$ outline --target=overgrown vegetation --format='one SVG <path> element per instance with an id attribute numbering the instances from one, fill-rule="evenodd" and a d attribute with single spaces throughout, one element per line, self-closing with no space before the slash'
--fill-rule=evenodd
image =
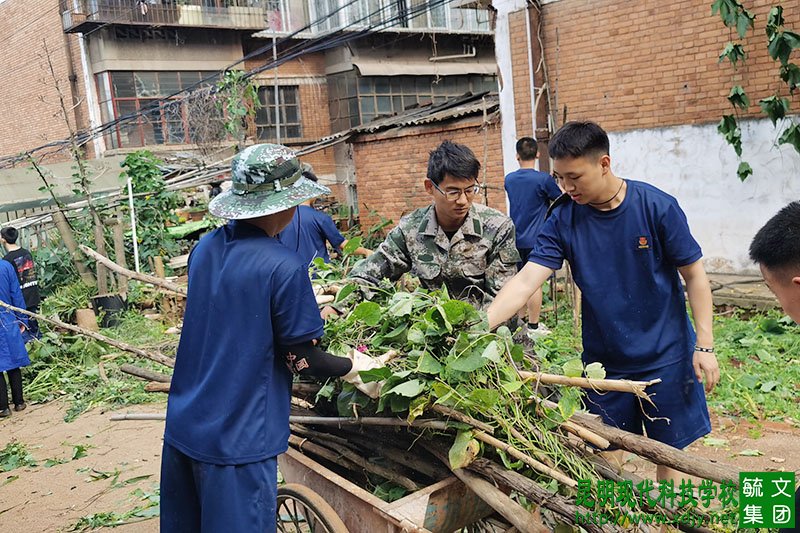
<path id="1" fill-rule="evenodd" d="M 158 517 L 160 513 L 160 502 L 159 490 L 156 486 L 152 491 L 144 491 L 141 489 L 136 489 L 130 493 L 136 504 L 133 508 L 123 513 L 119 513 L 114 511 L 96 513 L 82 517 L 71 527 L 69 531 L 89 531 L 106 527 L 115 527 Z"/>

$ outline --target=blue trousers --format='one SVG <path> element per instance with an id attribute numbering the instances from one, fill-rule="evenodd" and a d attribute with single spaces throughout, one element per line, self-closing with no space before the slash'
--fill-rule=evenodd
<path id="1" fill-rule="evenodd" d="M 160 499 L 160 533 L 273 533 L 276 529 L 277 472 L 277 457 L 244 465 L 216 465 L 196 461 L 165 442 L 162 454 Z"/>

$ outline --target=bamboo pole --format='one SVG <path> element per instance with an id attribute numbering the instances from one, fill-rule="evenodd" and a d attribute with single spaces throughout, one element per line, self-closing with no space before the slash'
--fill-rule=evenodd
<path id="1" fill-rule="evenodd" d="M 15 307 L 0 301 L 0 306 L 15 312 L 35 318 L 41 322 L 46 322 L 54 325 L 60 328 L 89 337 L 109 345 L 159 363 L 172 368 L 174 367 L 174 360 L 161 354 L 151 353 L 123 342 L 116 340 L 95 332 L 66 323 L 54 318 L 48 318 L 43 315 Z"/>
<path id="2" fill-rule="evenodd" d="M 187 294 L 187 289 L 171 282 L 157 277 L 146 274 L 134 272 L 120 266 L 109 259 L 86 246 L 82 245 L 79 248 L 90 257 L 103 264 L 116 273 L 121 274 L 129 278 L 134 279 L 163 288 L 185 297 Z"/>
<path id="3" fill-rule="evenodd" d="M 645 400 L 652 403 L 649 397 L 644 391 L 645 387 L 662 382 L 660 378 L 648 381 L 615 380 L 609 379 L 599 379 L 576 377 L 571 377 L 560 375 L 519 370 L 518 373 L 523 380 L 533 380 L 545 384 L 551 384 L 567 386 L 572 386 L 595 390 L 607 391 L 624 392 L 632 393 Z"/>

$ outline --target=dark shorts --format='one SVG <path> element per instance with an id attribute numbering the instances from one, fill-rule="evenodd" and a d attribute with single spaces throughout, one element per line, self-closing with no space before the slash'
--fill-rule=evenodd
<path id="1" fill-rule="evenodd" d="M 521 259 L 517 264 L 518 271 L 521 270 L 528 261 L 528 257 L 533 249 L 527 248 L 517 248 L 519 255 Z"/>
<path id="2" fill-rule="evenodd" d="M 242 465 L 215 465 L 196 461 L 165 442 L 162 453 L 160 503 L 160 531 L 164 533 L 197 533 L 228 533 L 237 532 L 270 533 L 276 531 L 277 477 L 277 461 L 275 457 L 263 461 Z"/>
<path id="3" fill-rule="evenodd" d="M 647 381 L 658 378 L 662 379 L 661 383 L 649 386 L 645 390 L 650 396 L 655 406 L 643 401 L 631 393 L 587 391 L 586 406 L 590 412 L 600 415 L 605 423 L 635 434 L 643 435 L 645 430 L 648 437 L 679 449 L 684 448 L 699 438 L 711 432 L 711 426 L 703 386 L 697 379 L 690 359 L 663 368 L 637 373 L 607 373 L 606 379 L 626 379 L 640 381 Z"/>

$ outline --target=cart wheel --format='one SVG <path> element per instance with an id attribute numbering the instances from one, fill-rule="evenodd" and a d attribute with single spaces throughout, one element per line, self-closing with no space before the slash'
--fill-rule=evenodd
<path id="1" fill-rule="evenodd" d="M 278 488 L 277 505 L 277 530 L 282 533 L 349 533 L 347 528 L 334 510 L 322 497 L 312 490 L 302 485 L 290 483 Z"/>

